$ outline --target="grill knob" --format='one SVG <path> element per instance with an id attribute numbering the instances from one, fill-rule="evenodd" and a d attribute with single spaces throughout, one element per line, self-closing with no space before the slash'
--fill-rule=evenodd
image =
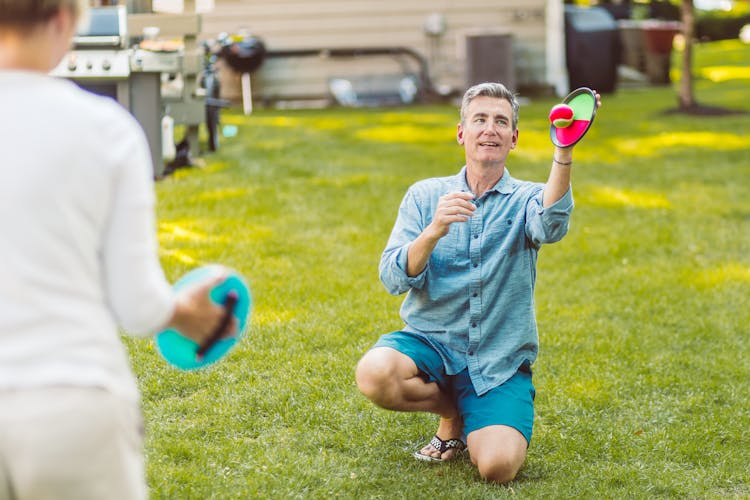
<path id="1" fill-rule="evenodd" d="M 111 63 L 108 59 L 104 59 L 102 63 L 102 67 L 105 71 L 109 71 L 111 68 Z"/>

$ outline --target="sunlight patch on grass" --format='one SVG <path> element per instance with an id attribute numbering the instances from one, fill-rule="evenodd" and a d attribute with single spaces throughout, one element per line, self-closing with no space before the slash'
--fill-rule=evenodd
<path id="1" fill-rule="evenodd" d="M 284 138 L 268 138 L 264 139 L 254 139 L 254 147 L 260 150 L 268 151 L 277 150 L 281 150 L 289 147 L 289 143 L 288 139 Z"/>
<path id="2" fill-rule="evenodd" d="M 565 386 L 565 393 L 569 398 L 581 401 L 590 401 L 598 399 L 602 394 L 603 390 L 601 382 L 595 379 L 587 379 L 584 381 L 575 382 Z"/>
<path id="3" fill-rule="evenodd" d="M 266 271 L 281 271 L 280 275 L 281 274 L 286 277 L 289 272 L 293 270 L 295 266 L 292 264 L 292 260 L 288 257 L 284 256 L 264 256 L 263 259 L 264 267 Z"/>
<path id="4" fill-rule="evenodd" d="M 204 233 L 198 232 L 188 229 L 181 225 L 175 223 L 161 222 L 158 226 L 158 231 L 159 241 L 163 244 L 170 241 L 181 240 L 196 241 L 201 242 L 208 239 L 208 235 Z"/>
<path id="5" fill-rule="evenodd" d="M 356 138 L 364 140 L 389 143 L 437 143 L 442 144 L 456 139 L 454 135 L 442 129 L 438 131 L 428 128 L 409 125 L 398 125 L 394 126 L 373 127 L 359 131 L 355 134 Z"/>
<path id="6" fill-rule="evenodd" d="M 693 275 L 692 283 L 698 286 L 705 287 L 713 287 L 722 285 L 726 283 L 750 283 L 750 266 L 745 265 L 735 262 L 731 262 L 712 269 L 703 270 Z"/>
<path id="7" fill-rule="evenodd" d="M 291 310 L 287 309 L 265 308 L 267 309 L 259 309 L 254 312 L 252 322 L 254 326 L 261 327 L 286 323 L 294 319 L 296 316 Z"/>
<path id="8" fill-rule="evenodd" d="M 551 149 L 552 147 L 549 132 L 548 130 L 542 132 L 535 130 L 525 130 L 519 129 L 519 136 L 517 148 L 511 152 L 511 158 L 515 156 L 521 158 L 531 161 L 540 161 L 546 159 L 551 159 Z"/>
<path id="9" fill-rule="evenodd" d="M 170 175 L 171 179 L 168 177 L 165 182 L 176 182 L 185 178 L 188 178 L 195 174 L 187 168 L 185 169 L 177 169 Z"/>
<path id="10" fill-rule="evenodd" d="M 221 120 L 222 124 L 226 124 L 239 126 L 248 124 L 248 117 L 244 115 L 240 114 L 228 113 L 222 113 Z"/>
<path id="11" fill-rule="evenodd" d="M 626 207 L 649 208 L 671 208 L 671 203 L 663 194 L 657 193 L 620 189 L 608 186 L 600 186 L 588 192 L 585 191 L 578 196 L 576 201 L 583 204 L 604 207 Z"/>
<path id="12" fill-rule="evenodd" d="M 622 153 L 634 156 L 655 156 L 659 154 L 666 148 L 682 147 L 697 148 L 708 148 L 726 150 L 735 150 L 746 149 L 750 139 L 747 135 L 727 133 L 697 132 L 682 132 L 678 133 L 664 133 L 645 138 L 637 138 L 614 141 L 613 147 Z"/>
<path id="13" fill-rule="evenodd" d="M 312 128 L 320 130 L 339 130 L 351 125 L 351 122 L 344 119 L 330 116 L 318 117 L 302 117 L 277 116 L 273 117 L 259 117 L 260 125 L 265 126 L 281 128 L 295 128 L 308 129 Z M 259 118 L 253 118 L 254 121 Z"/>
<path id="14" fill-rule="evenodd" d="M 372 176 L 365 174 L 359 174 L 355 175 L 340 175 L 336 177 L 320 177 L 314 178 L 309 181 L 311 185 L 319 187 L 330 187 L 341 188 L 364 185 L 372 181 Z"/>
<path id="15" fill-rule="evenodd" d="M 195 199 L 199 201 L 205 201 L 224 200 L 234 198 L 242 198 L 250 195 L 257 190 L 252 188 L 225 188 L 219 189 L 201 192 Z"/>
<path id="16" fill-rule="evenodd" d="M 444 127 L 446 123 L 446 115 L 442 114 L 432 113 L 421 114 L 415 113 L 410 113 L 406 115 L 403 113 L 384 113 L 380 118 L 381 123 L 402 123 L 406 121 L 417 124 L 433 125 L 440 127 Z M 457 125 L 460 117 L 456 114 L 456 120 L 454 125 Z"/>
<path id="17" fill-rule="evenodd" d="M 237 234 L 232 234 L 230 231 L 216 230 L 216 222 L 206 219 L 201 219 L 200 222 L 196 219 L 190 219 L 183 222 L 160 222 L 158 226 L 158 239 L 161 247 L 167 247 L 187 243 L 202 245 L 211 244 L 230 244 L 237 238 Z M 270 229 L 264 226 L 254 226 L 243 226 L 243 236 L 251 235 L 255 238 L 267 236 L 271 233 Z M 223 224 L 234 225 L 234 219 L 222 219 Z M 194 229 L 195 225 L 210 228 L 207 232 Z"/>
<path id="18" fill-rule="evenodd" d="M 335 130 L 342 129 L 348 126 L 349 124 L 348 122 L 342 119 L 330 118 L 320 118 L 312 121 L 312 125 L 317 129 L 322 130 Z"/>
<path id="19" fill-rule="evenodd" d="M 179 250 L 170 250 L 163 248 L 159 248 L 159 255 L 162 259 L 166 258 L 170 258 L 178 261 L 183 264 L 194 266 L 199 262 L 190 255 L 183 251 Z"/>
<path id="20" fill-rule="evenodd" d="M 219 172 L 227 169 L 228 167 L 227 162 L 208 162 L 203 164 L 201 168 L 202 171 L 207 174 Z M 198 165 L 202 165 L 199 162 Z"/>
<path id="21" fill-rule="evenodd" d="M 259 126 L 280 127 L 284 128 L 301 127 L 303 122 L 299 119 L 286 116 L 254 116 L 253 121 L 254 126 Z"/>
<path id="22" fill-rule="evenodd" d="M 750 67 L 732 66 L 711 66 L 703 68 L 700 72 L 701 76 L 713 82 L 718 83 L 733 80 L 750 80 Z"/>
<path id="23" fill-rule="evenodd" d="M 248 222 L 243 222 L 241 226 L 242 239 L 251 241 L 256 243 L 263 239 L 269 239 L 274 233 L 273 229 L 268 226 L 246 223 Z M 238 240 L 239 235 L 234 234 L 228 238 L 223 239 L 223 241 L 227 241 L 231 243 L 234 240 Z"/>

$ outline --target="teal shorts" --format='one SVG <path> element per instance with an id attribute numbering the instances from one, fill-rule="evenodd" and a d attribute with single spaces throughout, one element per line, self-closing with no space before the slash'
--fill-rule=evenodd
<path id="1" fill-rule="evenodd" d="M 382 335 L 374 347 L 390 347 L 400 352 L 413 360 L 426 382 L 435 382 L 441 389 L 453 395 L 460 415 L 464 423 L 464 434 L 467 435 L 476 430 L 493 425 L 503 425 L 513 427 L 525 437 L 527 444 L 531 442 L 533 426 L 535 389 L 532 382 L 532 372 L 528 361 L 524 362 L 510 379 L 480 396 L 475 392 L 467 368 L 455 375 L 447 375 L 441 356 L 432 345 L 419 335 L 407 332 L 398 331 Z"/>

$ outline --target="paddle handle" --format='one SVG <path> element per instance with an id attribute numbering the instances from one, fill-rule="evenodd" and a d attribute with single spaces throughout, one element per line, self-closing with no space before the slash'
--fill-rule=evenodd
<path id="1" fill-rule="evenodd" d="M 232 290 L 227 295 L 224 300 L 223 306 L 225 309 L 225 313 L 219 324 L 209 337 L 199 348 L 196 353 L 196 357 L 200 360 L 206 353 L 217 341 L 221 339 L 233 316 L 234 310 L 238 300 L 238 293 Z"/>

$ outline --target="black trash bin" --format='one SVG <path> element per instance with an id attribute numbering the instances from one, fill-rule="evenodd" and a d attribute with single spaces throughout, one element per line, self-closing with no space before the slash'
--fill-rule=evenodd
<path id="1" fill-rule="evenodd" d="M 613 93 L 616 87 L 617 77 L 617 68 L 620 57 L 620 43 L 617 23 L 611 14 L 602 7 L 581 7 L 570 5 L 565 5 L 566 62 L 570 88 L 588 87 L 596 90 L 601 93 Z"/>

